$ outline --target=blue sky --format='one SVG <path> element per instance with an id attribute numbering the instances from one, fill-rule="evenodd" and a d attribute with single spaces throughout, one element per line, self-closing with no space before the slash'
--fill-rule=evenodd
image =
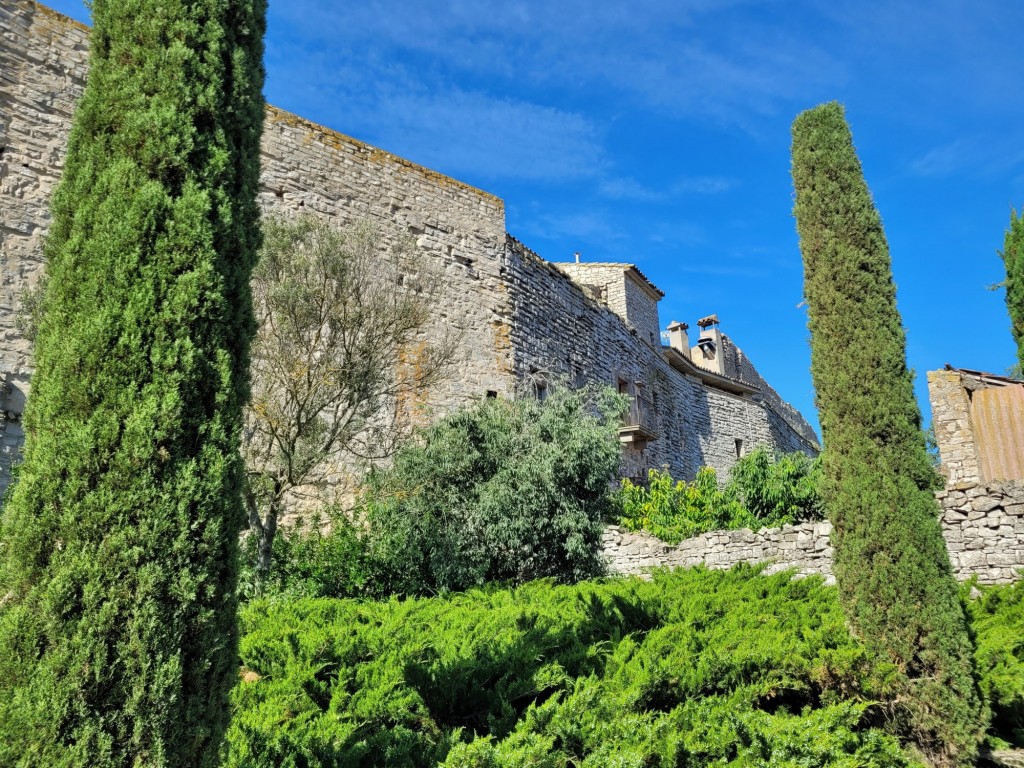
<path id="1" fill-rule="evenodd" d="M 600 0 L 427 1 L 375 0 L 353 3 L 278 0 L 269 6 L 266 96 L 271 103 L 493 193 L 506 201 L 508 231 L 549 260 L 626 261 L 636 263 L 667 295 L 661 304 L 662 325 L 718 312 L 724 330 L 743 348 L 770 382 L 815 423 L 800 257 L 793 218 L 789 160 L 790 124 L 799 111 L 836 98 L 845 104 L 854 139 L 889 238 L 911 365 L 918 373 L 918 396 L 928 418 L 924 372 L 944 364 L 1003 372 L 1016 358 L 1002 294 L 988 289 L 1004 277 L 998 256 L 1011 209 L 1024 205 L 1024 90 L 1020 83 L 1024 3 L 977 0 L 818 2 L 795 0 L 637 0 L 630 4 Z M 50 6 L 86 22 L 88 13 L 77 0 L 54 0 Z"/>

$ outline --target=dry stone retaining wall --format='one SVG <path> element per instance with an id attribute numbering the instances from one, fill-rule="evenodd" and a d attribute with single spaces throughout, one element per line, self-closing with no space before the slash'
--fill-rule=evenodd
<path id="1" fill-rule="evenodd" d="M 629 532 L 617 526 L 606 527 L 603 538 L 603 551 L 611 573 L 636 574 L 653 567 L 666 566 L 690 567 L 700 565 L 715 569 L 726 569 L 742 562 L 751 563 L 769 562 L 768 573 L 791 568 L 801 575 L 821 575 L 830 583 L 834 581 L 832 574 L 831 524 L 825 521 L 756 531 L 744 530 L 709 532 L 670 546 L 645 532 Z M 975 576 L 981 584 L 1005 584 L 1019 579 L 1024 568 L 1024 483 L 1010 483 L 980 485 L 965 483 L 937 493 L 942 511 L 942 527 L 954 573 L 961 582 Z"/>
<path id="2" fill-rule="evenodd" d="M 965 482 L 954 485 L 937 494 L 943 511 L 942 517 L 943 529 L 954 570 L 961 579 L 977 574 L 981 583 L 1008 583 L 1018 577 L 1018 572 L 1024 568 L 1024 481 L 981 484 Z"/>
<path id="3" fill-rule="evenodd" d="M 714 569 L 728 569 L 740 563 L 771 563 L 765 571 L 775 572 L 792 568 L 801 575 L 821 575 L 830 583 L 834 582 L 832 575 L 832 551 L 829 541 L 831 526 L 826 521 L 752 531 L 748 529 L 709 532 L 671 546 L 645 532 L 630 532 L 618 526 L 608 526 L 603 533 L 603 550 L 610 572 L 624 574 L 637 574 L 654 567 L 690 567 L 701 565 Z"/>

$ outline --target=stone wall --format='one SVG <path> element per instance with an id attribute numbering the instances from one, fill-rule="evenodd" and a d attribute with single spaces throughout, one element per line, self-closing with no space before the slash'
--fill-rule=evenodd
<path id="1" fill-rule="evenodd" d="M 261 148 L 260 202 L 265 211 L 287 215 L 312 214 L 341 225 L 368 220 L 378 222 L 385 239 L 412 236 L 419 246 L 418 273 L 403 275 L 403 285 L 428 279 L 437 285 L 436 310 L 423 334 L 409 343 L 415 345 L 453 334 L 458 342 L 453 375 L 418 401 L 440 414 L 492 392 L 507 394 L 514 389 L 509 342 L 510 298 L 501 274 L 505 239 L 504 204 L 499 198 L 268 105 Z M 50 222 L 48 202 L 60 175 L 75 104 L 85 86 L 89 29 L 30 0 L 15 0 L 0 6 L 0 267 L 0 369 L 10 390 L 3 399 L 0 444 L 0 494 L 6 486 L 11 465 L 17 460 L 23 439 L 19 421 L 32 370 L 30 347 L 15 324 L 23 290 L 37 281 L 43 266 L 42 244 Z"/>
<path id="2" fill-rule="evenodd" d="M 655 345 L 637 328 L 623 323 L 618 313 L 564 273 L 565 265 L 551 265 L 510 237 L 506 251 L 506 274 L 512 299 L 512 331 L 513 366 L 519 379 L 536 372 L 565 376 L 573 384 L 643 381 L 645 394 L 652 404 L 656 437 L 641 448 L 625 446 L 622 474 L 632 477 L 645 477 L 647 469 L 667 466 L 675 477 L 692 478 L 701 466 L 711 466 L 724 476 L 741 452 L 761 444 L 784 450 L 816 451 L 818 444 L 802 435 L 814 433 L 800 416 L 801 431 L 786 425 L 784 418 L 772 410 L 770 402 L 782 400 L 758 377 L 771 398 L 732 394 L 672 368 L 658 339 Z M 583 279 L 593 280 L 600 270 L 582 269 Z M 622 266 L 616 269 L 621 282 Z"/>
<path id="3" fill-rule="evenodd" d="M 932 423 L 942 462 L 942 471 L 950 485 L 955 485 L 963 482 L 974 483 L 980 481 L 980 466 L 971 418 L 968 391 L 964 386 L 960 372 L 955 370 L 939 370 L 926 373 L 932 410 Z"/>
<path id="4" fill-rule="evenodd" d="M 436 416 L 489 394 L 509 394 L 532 377 L 560 372 L 575 384 L 642 381 L 644 395 L 651 401 L 657 438 L 624 449 L 623 472 L 644 477 L 648 468 L 668 465 L 676 476 L 691 478 L 704 463 L 724 472 L 736 460 L 738 439 L 746 449 L 758 444 L 816 452 L 817 444 L 810 426 L 757 376 L 758 396 L 725 392 L 670 367 L 661 348 L 656 296 L 661 292 L 619 264 L 614 296 L 599 297 L 505 235 L 504 205 L 499 198 L 293 115 L 268 106 L 261 149 L 261 204 L 268 213 L 317 215 L 340 225 L 362 220 L 377 221 L 386 238 L 412 236 L 418 245 L 418 271 L 401 276 L 404 287 L 430 278 L 439 285 L 436 310 L 416 345 L 454 334 L 459 344 L 453 375 L 421 399 Z M 23 439 L 18 422 L 32 370 L 30 347 L 14 323 L 24 290 L 42 274 L 42 243 L 49 225 L 48 200 L 59 177 L 76 100 L 84 88 L 87 65 L 88 29 L 30 0 L 5 0 L 0 9 L 0 369 L 10 389 L 2 404 L 4 434 L 0 440 L 0 493 Z"/>
<path id="5" fill-rule="evenodd" d="M 436 340 L 453 331 L 459 342 L 454 374 L 425 400 L 441 413 L 484 396 L 488 390 L 507 395 L 514 386 L 508 342 L 511 306 L 502 271 L 505 236 L 504 204 L 499 198 L 286 112 L 268 106 L 261 149 L 261 203 L 267 211 L 289 215 L 312 214 L 342 226 L 362 220 L 378 221 L 385 234 L 415 237 L 421 274 L 405 275 L 408 284 L 425 279 L 437 285 L 436 307 L 426 331 L 426 341 Z"/>
<path id="6" fill-rule="evenodd" d="M 1004 583 L 1014 580 L 1024 568 L 1024 481 L 980 484 L 965 482 L 956 484 L 937 494 L 943 511 L 942 517 L 943 529 L 954 570 L 961 579 L 977 574 L 981 583 Z"/>
<path id="7" fill-rule="evenodd" d="M 724 374 L 754 386 L 759 390 L 759 394 L 767 403 L 773 418 L 771 426 L 774 441 L 783 450 L 789 452 L 806 449 L 807 443 L 816 443 L 816 436 L 812 428 L 798 411 L 791 405 L 783 400 L 778 394 L 758 372 L 753 363 L 728 335 L 721 334 Z"/>
<path id="8" fill-rule="evenodd" d="M 801 575 L 818 574 L 832 582 L 832 549 L 829 542 L 831 524 L 825 521 L 756 531 L 745 530 L 710 532 L 669 546 L 646 532 L 629 532 L 617 526 L 606 527 L 603 539 L 604 554 L 612 573 L 636 574 L 652 567 L 705 565 L 710 568 L 729 568 L 741 562 L 753 563 L 770 562 L 768 573 L 791 568 Z M 1005 584 L 1019 579 L 1024 571 L 1024 483 L 1010 483 L 980 485 L 965 483 L 937 494 L 942 510 L 942 527 L 954 573 L 961 582 L 975 576 L 981 584 Z"/>
<path id="9" fill-rule="evenodd" d="M 825 522 L 765 529 L 755 532 L 745 529 L 741 530 L 709 532 L 674 545 L 669 545 L 644 532 L 629 532 L 617 526 L 608 526 L 603 533 L 603 550 L 610 572 L 622 574 L 639 574 L 655 566 L 690 567 L 701 565 L 714 569 L 728 569 L 740 563 L 756 563 L 769 562 L 766 572 L 771 573 L 792 568 L 801 575 L 820 575 L 829 583 L 834 583 L 832 572 L 832 551 L 829 541 L 831 525 Z"/>

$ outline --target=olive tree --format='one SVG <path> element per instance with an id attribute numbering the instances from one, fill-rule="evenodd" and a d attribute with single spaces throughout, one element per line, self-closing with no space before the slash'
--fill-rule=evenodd
<path id="1" fill-rule="evenodd" d="M 322 497 L 340 473 L 391 455 L 412 427 L 418 408 L 426 407 L 426 392 L 446 374 L 454 352 L 454 336 L 446 332 L 428 340 L 426 327 L 434 306 L 438 280 L 405 237 L 391 236 L 368 222 L 340 229 L 312 216 L 294 219 L 272 218 L 264 222 L 264 243 L 252 284 L 258 332 L 252 348 L 252 398 L 245 415 L 243 453 L 246 464 L 245 500 L 250 531 L 255 538 L 258 580 L 268 572 L 279 521 L 287 503 L 301 503 L 304 496 Z"/>

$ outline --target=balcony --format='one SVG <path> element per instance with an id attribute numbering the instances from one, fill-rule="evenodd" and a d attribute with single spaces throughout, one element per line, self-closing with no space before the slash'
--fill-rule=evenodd
<path id="1" fill-rule="evenodd" d="M 639 449 L 645 448 L 648 443 L 658 437 L 656 426 L 657 422 L 656 413 L 652 403 L 640 395 L 632 395 L 630 399 L 629 408 L 623 420 L 623 425 L 619 430 L 619 438 L 621 443 L 630 445 Z"/>

